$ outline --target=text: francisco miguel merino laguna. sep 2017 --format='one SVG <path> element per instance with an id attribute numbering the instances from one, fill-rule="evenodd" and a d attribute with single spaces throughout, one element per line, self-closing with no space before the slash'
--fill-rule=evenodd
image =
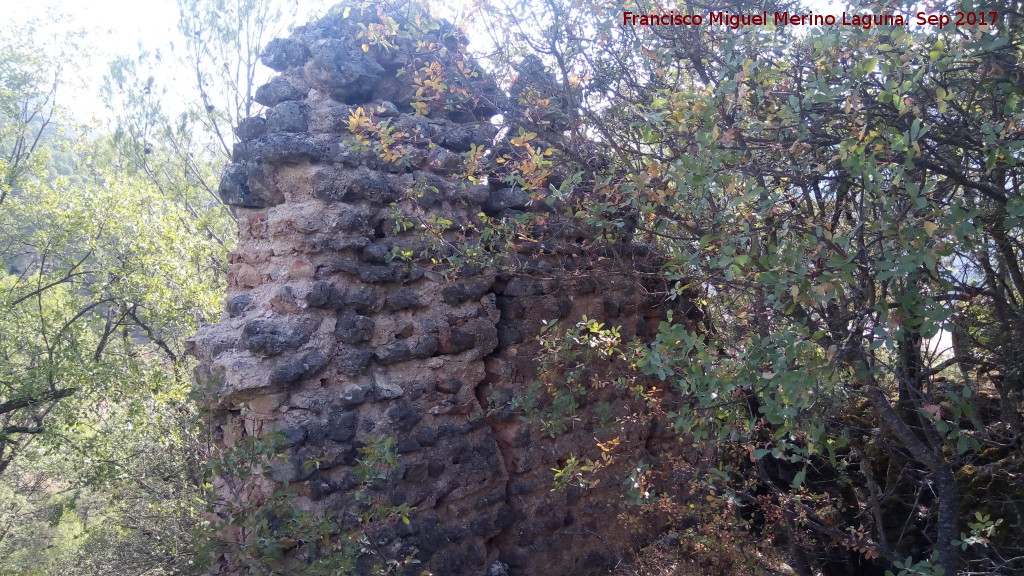
<path id="1" fill-rule="evenodd" d="M 875 14 L 842 12 L 841 14 L 780 12 L 734 13 L 727 11 L 713 11 L 702 14 L 681 13 L 675 10 L 657 13 L 637 13 L 624 10 L 621 22 L 623 26 L 723 26 L 735 29 L 745 26 L 765 26 L 770 24 L 776 26 L 852 26 L 868 29 L 874 26 L 936 26 L 941 29 L 950 26 L 994 26 L 998 19 L 998 11 L 976 11 L 945 13 L 918 12 L 914 14 L 890 13 Z"/>

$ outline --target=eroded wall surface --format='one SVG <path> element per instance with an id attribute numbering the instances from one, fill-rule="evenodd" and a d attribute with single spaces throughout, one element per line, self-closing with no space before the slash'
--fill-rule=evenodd
<path id="1" fill-rule="evenodd" d="M 240 242 L 230 256 L 227 310 L 219 324 L 207 326 L 192 339 L 192 352 L 201 360 L 197 385 L 208 393 L 209 418 L 221 452 L 229 453 L 247 437 L 276 437 L 281 458 L 272 462 L 270 476 L 247 479 L 244 489 L 222 477 L 214 483 L 226 501 L 241 498 L 256 511 L 283 485 L 296 494 L 291 504 L 344 530 L 357 525 L 366 506 L 353 496 L 358 490 L 379 502 L 412 507 L 408 523 L 394 519 L 368 527 L 371 552 L 359 565 L 412 555 L 420 561 L 408 573 L 550 575 L 599 573 L 638 542 L 623 520 L 625 480 L 641 461 L 657 467 L 659 447 L 670 441 L 655 420 L 630 417 L 642 411 L 629 391 L 610 385 L 590 386 L 554 435 L 536 419 L 524 419 L 514 404 L 534 382 L 565 377 L 608 383 L 622 367 L 615 361 L 597 359 L 542 366 L 539 335 L 546 320 L 568 328 L 585 316 L 620 328 L 623 339 L 651 337 L 669 306 L 693 307 L 666 300 L 663 287 L 649 268 L 654 256 L 630 245 L 595 247 L 580 240 L 585 231 L 566 221 L 535 240 L 510 247 L 501 262 L 395 258 L 403 253 L 458 255 L 461 247 L 481 245 L 480 212 L 500 219 L 551 208 L 497 179 L 474 185 L 464 175 L 471 146 L 492 147 L 497 130 L 490 119 L 502 109 L 503 95 L 476 65 L 458 55 L 464 39 L 444 27 L 424 31 L 399 20 L 403 33 L 363 49 L 367 30 L 382 21 L 374 13 L 338 13 L 272 42 L 262 60 L 280 73 L 256 93 L 266 114 L 242 122 L 233 160 L 224 172 L 220 195 L 235 210 Z M 596 443 L 619 438 L 616 461 L 596 475 L 597 486 L 553 490 L 553 474 L 572 457 L 601 459 Z M 390 437 L 399 464 L 368 485 L 357 473 L 363 447 Z M 361 115 L 395 139 L 390 148 L 368 140 L 366 129 L 352 122 Z M 284 545 L 284 562 L 298 566 L 316 559 L 294 542 Z M 443 99 L 423 90 L 423 78 L 440 73 L 447 89 Z M 430 237 L 423 223 L 450 222 L 441 237 Z M 247 573 L 229 558 L 215 568 L 221 573 Z"/>

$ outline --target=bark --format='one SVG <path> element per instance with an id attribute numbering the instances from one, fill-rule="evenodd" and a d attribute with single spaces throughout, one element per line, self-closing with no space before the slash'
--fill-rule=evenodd
<path id="1" fill-rule="evenodd" d="M 52 390 L 38 396 L 20 398 L 8 401 L 0 404 L 0 414 L 4 414 L 45 402 L 50 402 L 65 398 L 74 394 L 78 390 L 75 388 L 67 388 L 63 389 Z"/>
<path id="2" fill-rule="evenodd" d="M 942 454 L 941 445 L 931 450 L 899 416 L 898 412 L 894 409 L 885 393 L 874 381 L 871 375 L 866 390 L 870 401 L 882 423 L 910 453 L 917 460 L 926 466 L 932 474 L 938 506 L 935 549 L 938 553 L 939 563 L 947 575 L 955 575 L 958 561 L 958 548 L 952 543 L 958 536 L 958 512 L 960 496 L 953 471 Z"/>

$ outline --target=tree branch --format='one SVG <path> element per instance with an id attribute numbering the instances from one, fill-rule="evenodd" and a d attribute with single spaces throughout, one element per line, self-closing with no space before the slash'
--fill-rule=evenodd
<path id="1" fill-rule="evenodd" d="M 53 402 L 70 396 L 77 392 L 78 388 L 66 388 L 48 391 L 37 397 L 29 397 L 12 400 L 0 404 L 0 414 L 4 414 L 46 402 Z"/>

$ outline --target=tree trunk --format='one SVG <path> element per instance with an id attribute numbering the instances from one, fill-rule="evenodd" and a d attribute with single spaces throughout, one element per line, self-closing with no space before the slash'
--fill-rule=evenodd
<path id="1" fill-rule="evenodd" d="M 882 423 L 910 453 L 917 460 L 926 466 L 932 474 L 935 492 L 938 500 L 937 523 L 935 548 L 938 554 L 939 564 L 944 570 L 947 576 L 955 576 L 958 562 L 958 548 L 952 543 L 958 536 L 958 510 L 960 497 L 953 472 L 942 454 L 941 445 L 931 449 L 917 436 L 908 424 L 901 419 L 896 409 L 894 409 L 884 391 L 874 382 L 874 378 L 869 374 L 866 390 L 873 407 Z"/>

